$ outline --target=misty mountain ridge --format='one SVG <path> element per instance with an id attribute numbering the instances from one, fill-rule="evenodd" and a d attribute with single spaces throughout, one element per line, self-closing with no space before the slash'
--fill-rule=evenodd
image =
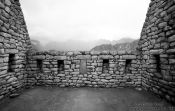
<path id="1" fill-rule="evenodd" d="M 123 50 L 128 51 L 132 51 L 136 50 L 138 46 L 138 41 L 140 40 L 133 40 L 135 41 L 125 42 L 123 40 L 123 43 L 116 43 L 115 45 L 109 44 L 105 44 L 99 45 L 91 49 L 91 51 L 122 51 Z"/>
<path id="2" fill-rule="evenodd" d="M 38 40 L 36 40 L 32 39 L 32 44 L 35 49 L 36 47 L 38 51 L 43 50 L 50 50 L 65 51 L 89 51 L 95 47 L 103 44 L 108 44 L 113 45 L 121 43 L 128 43 L 134 41 L 134 39 L 130 38 L 123 38 L 119 40 L 113 40 L 113 41 L 102 39 L 93 41 L 89 41 L 75 40 L 68 40 L 63 42 L 55 41 L 51 41 L 44 45 L 41 45 L 40 41 Z"/>
<path id="3" fill-rule="evenodd" d="M 42 46 L 44 45 L 41 45 L 40 41 L 32 39 L 31 40 L 32 49 L 36 51 L 42 51 L 44 47 Z"/>

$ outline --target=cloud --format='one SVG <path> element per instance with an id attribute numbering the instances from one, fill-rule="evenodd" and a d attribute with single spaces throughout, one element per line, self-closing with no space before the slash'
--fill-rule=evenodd
<path id="1" fill-rule="evenodd" d="M 139 38 L 142 26 L 146 16 L 146 12 L 148 7 L 149 1 L 147 0 L 89 0 L 22 0 L 21 2 L 30 35 L 37 38 L 35 39 L 41 39 L 43 35 L 43 37 L 47 37 L 51 40 L 58 41 L 65 41 L 71 39 L 83 40 L 90 41 L 88 40 L 107 39 L 112 40 L 112 39 L 116 40 L 126 36 L 129 36 L 135 38 Z"/>

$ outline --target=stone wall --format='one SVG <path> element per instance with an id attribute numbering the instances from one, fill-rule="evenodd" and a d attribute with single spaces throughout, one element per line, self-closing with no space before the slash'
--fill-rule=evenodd
<path id="1" fill-rule="evenodd" d="M 95 87 L 128 87 L 126 86 L 141 87 L 140 60 L 137 52 L 128 52 L 122 51 L 120 52 L 38 52 L 30 53 L 28 60 L 29 60 L 28 68 L 27 73 L 28 71 L 28 85 L 54 85 L 62 87 L 80 87 L 84 86 Z M 64 63 L 63 67 L 59 64 L 62 59 Z M 60 70 L 60 65 L 62 68 L 60 72 Z"/>
<path id="2" fill-rule="evenodd" d="M 171 102 L 175 103 L 175 0 L 151 0 L 146 19 L 142 31 L 138 50 L 134 52 L 127 52 L 123 51 L 117 52 L 53 52 L 49 51 L 41 52 L 29 52 L 31 45 L 28 33 L 20 5 L 19 0 L 0 0 L 0 99 L 9 94 L 26 85 L 55 85 L 61 87 L 81 87 L 85 86 L 94 87 L 142 87 L 146 90 L 153 92 Z"/>
<path id="3" fill-rule="evenodd" d="M 26 26 L 24 19 L 23 14 L 21 10 L 19 1 L 17 0 L 0 0 L 0 99 L 9 94 L 15 91 L 15 90 L 24 86 L 26 79 L 27 76 L 25 72 L 26 60 L 26 53 L 27 51 L 30 47 L 30 41 Z"/>
<path id="4" fill-rule="evenodd" d="M 153 92 L 170 101 L 175 103 L 175 1 L 173 0 L 152 0 L 150 4 L 145 22 L 143 27 L 139 44 L 141 52 L 142 68 L 142 85 L 145 89 Z"/>

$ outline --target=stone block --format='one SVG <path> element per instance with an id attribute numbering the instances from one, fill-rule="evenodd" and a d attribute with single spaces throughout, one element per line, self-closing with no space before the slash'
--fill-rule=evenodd
<path id="1" fill-rule="evenodd" d="M 4 8 L 5 7 L 3 3 L 0 1 L 0 8 Z"/>
<path id="2" fill-rule="evenodd" d="M 80 73 L 78 72 L 73 72 L 70 74 L 77 75 Z"/>
<path id="3" fill-rule="evenodd" d="M 65 65 L 64 68 L 66 69 L 70 69 L 70 65 Z"/>
<path id="4" fill-rule="evenodd" d="M 92 82 L 93 86 L 94 85 L 98 84 L 96 82 Z"/>
<path id="5" fill-rule="evenodd" d="M 123 59 L 136 59 L 136 55 L 123 55 Z"/>
<path id="6" fill-rule="evenodd" d="M 167 22 L 162 22 L 158 24 L 159 29 L 160 28 L 163 28 L 167 26 Z"/>
<path id="7" fill-rule="evenodd" d="M 154 55 L 159 54 L 160 54 L 164 51 L 161 49 L 157 49 L 159 50 L 150 50 L 150 54 Z"/>
<path id="8" fill-rule="evenodd" d="M 56 76 L 65 77 L 65 74 L 59 74 Z"/>
<path id="9" fill-rule="evenodd" d="M 70 79 L 74 80 L 78 80 L 78 77 L 73 77 Z"/>
<path id="10" fill-rule="evenodd" d="M 126 54 L 126 51 L 118 51 L 118 55 L 122 55 Z"/>
<path id="11" fill-rule="evenodd" d="M 91 82 L 89 81 L 84 81 L 85 84 L 91 84 Z"/>
<path id="12" fill-rule="evenodd" d="M 5 0 L 5 4 L 9 6 L 11 5 L 11 1 L 9 0 Z"/>
<path id="13" fill-rule="evenodd" d="M 65 60 L 64 63 L 66 65 L 71 64 L 71 61 Z"/>
<path id="14" fill-rule="evenodd" d="M 100 55 L 99 58 L 102 59 L 113 59 L 114 57 L 110 55 Z"/>
<path id="15" fill-rule="evenodd" d="M 167 13 L 171 13 L 175 11 L 175 5 L 172 5 L 167 11 Z"/>
<path id="16" fill-rule="evenodd" d="M 71 52 L 67 52 L 67 54 L 65 55 L 71 56 L 75 53 Z"/>
<path id="17" fill-rule="evenodd" d="M 107 76 L 106 79 L 109 80 L 113 78 L 111 76 Z"/>
<path id="18" fill-rule="evenodd" d="M 114 68 L 115 66 L 115 64 L 109 64 L 110 69 L 111 68 Z"/>
<path id="19" fill-rule="evenodd" d="M 98 72 L 102 71 L 102 67 L 97 67 L 96 70 Z"/>
<path id="20" fill-rule="evenodd" d="M 66 60 L 67 57 L 65 56 L 54 56 L 54 59 L 61 60 Z"/>
<path id="21" fill-rule="evenodd" d="M 86 81 L 88 79 L 86 78 L 82 78 L 83 81 Z"/>
<path id="22" fill-rule="evenodd" d="M 4 49 L 0 49 L 0 54 L 4 54 Z"/>
<path id="23" fill-rule="evenodd" d="M 97 60 L 98 58 L 98 56 L 92 56 L 93 61 L 94 60 Z"/>
<path id="24" fill-rule="evenodd" d="M 169 59 L 169 64 L 175 64 L 175 59 Z"/>
<path id="25" fill-rule="evenodd" d="M 121 56 L 117 55 L 116 54 L 115 59 L 119 59 L 120 57 Z"/>
<path id="26" fill-rule="evenodd" d="M 19 96 L 21 94 L 15 93 L 14 93 L 10 95 L 10 98 L 15 98 Z"/>
<path id="27" fill-rule="evenodd" d="M 83 81 L 82 80 L 78 80 L 77 83 L 83 83 Z"/>
<path id="28" fill-rule="evenodd" d="M 170 37 L 168 39 L 169 42 L 175 42 L 175 35 L 174 35 Z"/>
<path id="29" fill-rule="evenodd" d="M 8 79 L 7 82 L 10 83 L 17 80 L 17 78 L 16 77 L 12 77 Z"/>
<path id="30" fill-rule="evenodd" d="M 75 68 L 80 68 L 80 65 L 76 65 Z"/>
<path id="31" fill-rule="evenodd" d="M 17 49 L 5 49 L 5 53 L 11 54 L 15 54 L 19 52 L 18 51 Z"/>
<path id="32" fill-rule="evenodd" d="M 77 51 L 72 52 L 75 54 L 73 55 L 81 55 L 81 52 Z"/>
<path id="33" fill-rule="evenodd" d="M 162 78 L 163 76 L 159 73 L 154 73 L 154 75 L 158 78 Z"/>
<path id="34" fill-rule="evenodd" d="M 109 82 L 109 81 L 105 79 L 101 79 L 102 82 L 105 83 Z"/>
<path id="35" fill-rule="evenodd" d="M 35 59 L 40 59 L 44 60 L 45 58 L 45 56 L 43 55 L 35 55 L 37 56 L 33 56 L 33 59 L 37 60 Z"/>
<path id="36" fill-rule="evenodd" d="M 77 57 L 76 58 L 81 60 L 90 59 L 91 59 L 91 55 L 77 55 Z"/>
<path id="37" fill-rule="evenodd" d="M 175 53 L 175 49 L 169 49 L 168 48 L 167 53 L 171 54 L 169 53 Z"/>
<path id="38" fill-rule="evenodd" d="M 91 51 L 90 54 L 93 55 L 100 55 L 100 52 L 96 51 Z"/>

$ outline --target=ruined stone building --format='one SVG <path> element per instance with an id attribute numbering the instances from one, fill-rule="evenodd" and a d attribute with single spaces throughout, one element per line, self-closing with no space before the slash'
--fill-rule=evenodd
<path id="1" fill-rule="evenodd" d="M 41 52 L 33 52 L 31 49 L 31 45 L 29 36 L 23 14 L 20 5 L 19 0 L 0 0 L 0 100 L 19 89 L 28 86 L 33 86 L 38 85 L 49 86 L 51 85 L 61 87 L 131 87 L 142 88 L 156 94 L 170 102 L 175 103 L 175 0 L 151 0 L 142 31 L 137 51 L 131 52 L 122 51 L 116 52 L 53 52 L 49 51 Z"/>

